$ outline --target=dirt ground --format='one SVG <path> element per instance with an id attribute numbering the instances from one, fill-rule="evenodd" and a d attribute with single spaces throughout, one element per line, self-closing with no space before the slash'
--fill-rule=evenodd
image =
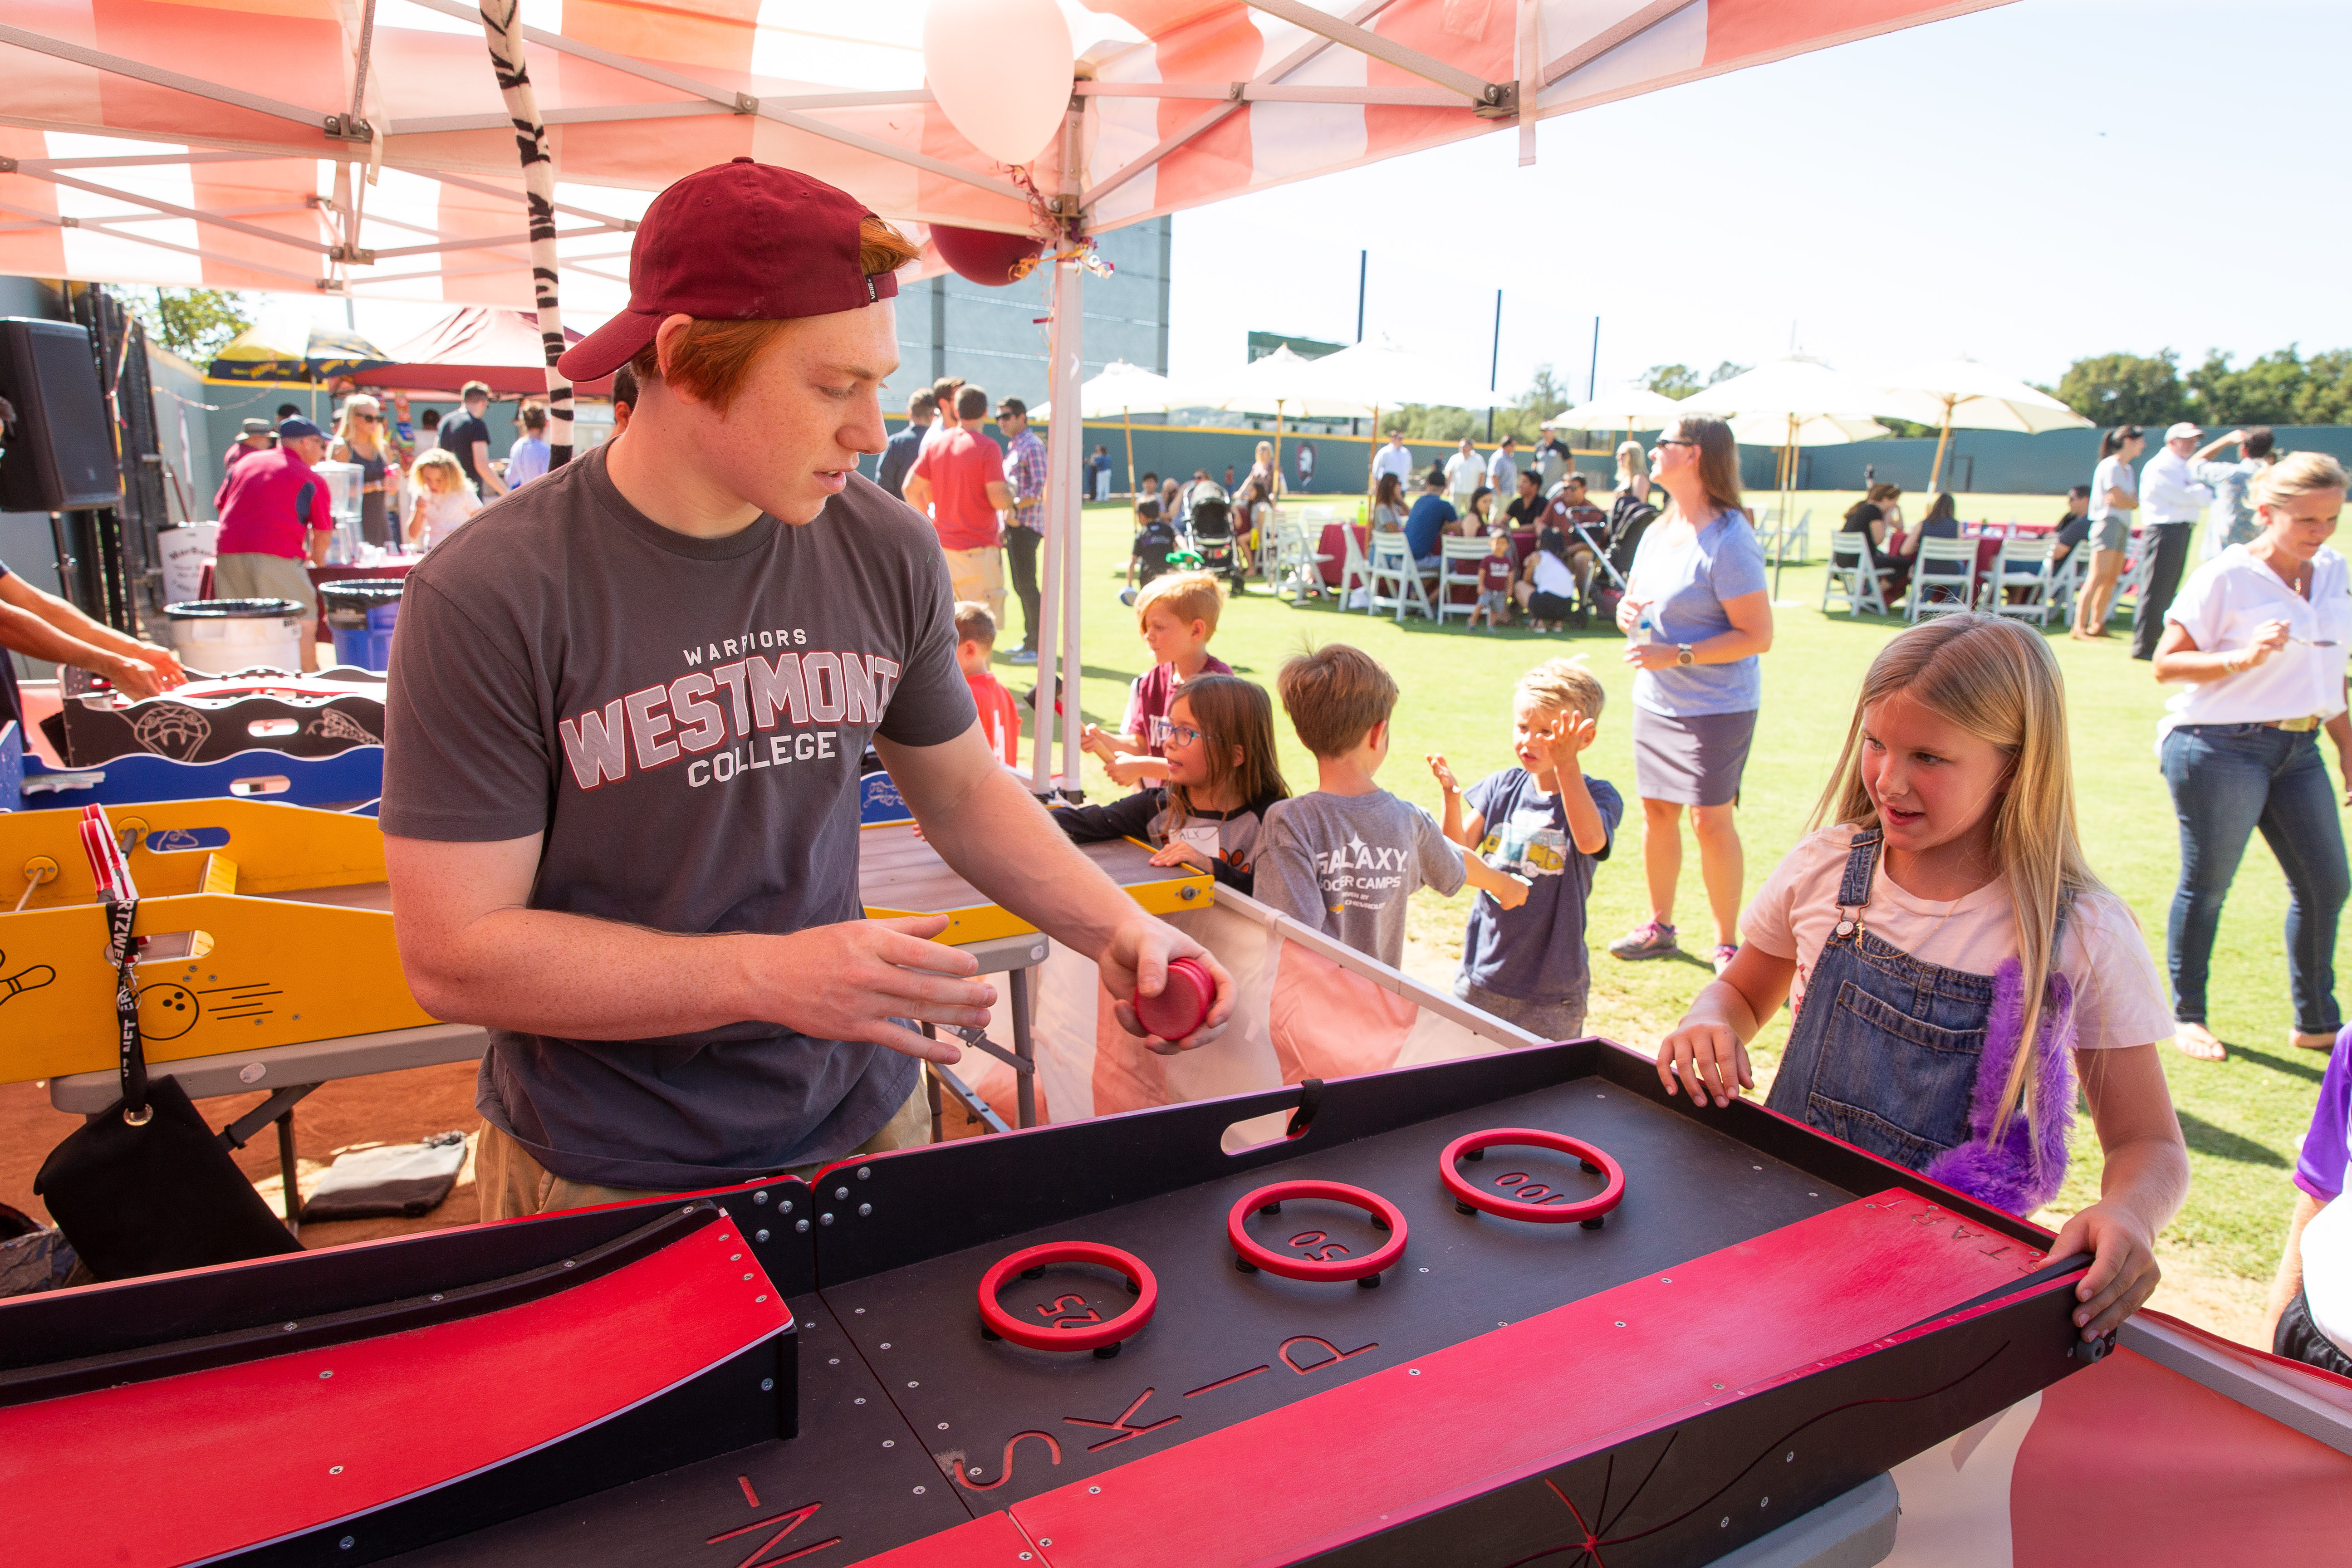
<path id="1" fill-rule="evenodd" d="M 454 1192 L 427 1216 L 322 1223 L 303 1227 L 304 1245 L 318 1247 L 474 1222 L 479 1216 L 469 1141 L 480 1123 L 474 1107 L 475 1063 L 455 1063 L 326 1084 L 300 1103 L 294 1113 L 299 1180 L 308 1193 L 339 1153 L 376 1144 L 411 1142 L 455 1129 L 469 1134 L 468 1157 Z M 2165 1277 L 2150 1306 L 2237 1342 L 2267 1349 L 2261 1289 L 2221 1270 L 2200 1268 L 2194 1255 L 2175 1249 L 2161 1258 Z M 79 1120 L 51 1108 L 44 1083 L 0 1084 L 0 1201 L 47 1220 L 32 1185 L 42 1161 Z M 236 1156 L 239 1165 L 276 1212 L 283 1209 L 275 1128 L 267 1130 Z M 1403 968 L 1423 982 L 1449 989 L 1457 960 L 1433 944 L 1410 941 Z M 992 1064 L 974 1075 L 974 1089 L 1008 1121 L 1013 1120 L 1012 1074 Z M 263 1093 L 197 1100 L 197 1109 L 216 1128 L 262 1101 Z M 972 1136 L 979 1129 L 953 1110 L 943 1119 L 948 1137 Z M 2059 1216 L 2038 1216 L 2054 1228 Z"/>

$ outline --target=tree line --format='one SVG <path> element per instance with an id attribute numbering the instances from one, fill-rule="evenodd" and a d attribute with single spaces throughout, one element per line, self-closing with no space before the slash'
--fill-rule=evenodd
<path id="1" fill-rule="evenodd" d="M 2304 357 L 2294 343 L 2237 366 L 2230 354 L 2210 349 L 2202 363 L 2182 371 L 2178 353 L 2168 347 L 2151 356 L 2119 353 L 2076 359 L 2055 386 L 2042 388 L 2103 427 L 2128 424 L 2159 427 L 2185 418 L 2217 430 L 2249 426 L 2352 426 L 2352 349 L 2334 349 Z"/>

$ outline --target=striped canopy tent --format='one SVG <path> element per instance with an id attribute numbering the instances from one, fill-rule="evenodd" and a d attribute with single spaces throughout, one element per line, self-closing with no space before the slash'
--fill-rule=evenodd
<path id="1" fill-rule="evenodd" d="M 539 308 L 543 338 L 560 350 L 556 282 L 577 308 L 608 311 L 624 302 L 628 237 L 651 194 L 690 170 L 744 154 L 831 180 L 917 235 L 937 224 L 1034 236 L 1052 243 L 1052 402 L 1076 407 L 1086 237 L 1241 194 L 1496 131 L 1514 132 L 1520 163 L 1534 161 L 1536 120 L 2001 3 L 1998 0 L 13 0 L 0 26 L 0 273 Z M 1051 442 L 1048 571 L 1074 630 L 1081 443 L 1074 427 Z M 1024 152 L 982 126 L 993 84 L 1018 79 L 1046 96 L 1034 147 Z M 550 377 L 553 445 L 569 447 L 569 390 Z M 963 41 L 928 71 L 925 37 Z M 1063 774 L 1076 775 L 1076 737 L 1064 736 Z M 977 56 L 993 50 L 996 68 L 975 86 Z M 1066 680 L 1076 680 L 1076 647 L 1059 649 Z M 941 269 L 929 245 L 916 275 Z"/>

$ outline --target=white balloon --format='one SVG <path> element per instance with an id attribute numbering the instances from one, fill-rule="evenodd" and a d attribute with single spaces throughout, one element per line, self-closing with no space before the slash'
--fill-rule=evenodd
<path id="1" fill-rule="evenodd" d="M 1047 145 L 1064 121 L 1074 78 L 1071 36 L 1055 0 L 934 0 L 924 23 L 923 53 L 927 82 L 949 120 L 974 147 L 1003 164 L 1028 163 Z"/>

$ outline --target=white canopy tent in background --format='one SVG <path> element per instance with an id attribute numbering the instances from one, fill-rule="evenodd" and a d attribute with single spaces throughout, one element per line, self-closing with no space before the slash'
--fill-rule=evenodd
<path id="1" fill-rule="evenodd" d="M 1168 378 L 1124 361 L 1112 361 L 1096 377 L 1080 384 L 1079 405 L 1083 420 L 1104 420 L 1117 414 L 1126 443 L 1127 471 L 1131 482 L 1135 470 L 1132 445 L 1132 414 L 1140 413 L 1170 414 L 1180 408 L 1206 406 L 1214 399 L 1186 392 Z M 1049 402 L 1030 412 L 1033 420 L 1050 423 L 1053 405 Z"/>
<path id="2" fill-rule="evenodd" d="M 689 171 L 740 155 L 794 167 L 845 188 L 892 221 L 1037 235 L 1053 267 L 1052 402 L 1076 403 L 1087 237 L 1255 190 L 1509 127 L 1531 163 L 1538 119 L 2003 3 L 1996 0 L 741 0 L 697 10 L 614 0 L 16 0 L 0 27 L 0 271 L 66 279 L 537 307 L 554 343 L 558 277 L 578 309 L 618 308 L 629 236 L 648 195 Z M 1076 688 L 1080 432 L 1051 431 L 1046 575 L 1068 619 L 1060 675 Z M 1041 701 L 1036 784 L 1045 784 L 1055 704 Z M 1077 778 L 1075 724 L 1062 726 L 1063 777 Z M 504 90 L 485 57 L 486 32 L 508 61 Z"/>
<path id="3" fill-rule="evenodd" d="M 1376 331 L 1360 342 L 1312 361 L 1312 381 L 1334 395 L 1363 400 L 1371 404 L 1372 435 L 1378 440 L 1381 411 L 1413 404 L 1474 408 L 1492 407 L 1501 401 L 1492 391 L 1462 386 L 1455 373 L 1443 363 L 1398 345 L 1386 332 Z"/>
<path id="4" fill-rule="evenodd" d="M 1281 444 L 1285 418 L 1359 418 L 1374 416 L 1378 410 L 1372 403 L 1338 389 L 1332 378 L 1322 373 L 1320 362 L 1306 359 L 1283 344 L 1211 385 L 1212 407 L 1229 412 L 1275 417 L 1273 470 L 1277 477 L 1281 474 Z"/>
<path id="5" fill-rule="evenodd" d="M 1872 416 L 1881 412 L 1902 417 L 1905 404 L 1877 384 L 1841 374 L 1811 355 L 1790 354 L 1705 388 L 1683 401 L 1683 408 L 1725 418 L 1739 442 L 1780 447 L 1780 514 L 1784 535 L 1793 503 L 1799 447 L 1878 438 L 1891 433 Z M 1775 598 L 1786 551 L 1775 549 Z"/>
<path id="6" fill-rule="evenodd" d="M 2092 423 L 2049 395 L 2022 382 L 2003 376 L 1969 358 L 1956 358 L 1911 366 L 1888 380 L 1887 386 L 1899 416 L 1938 426 L 1938 441 L 1927 489 L 1932 492 L 1940 488 L 1943 463 L 1954 427 L 2003 430 L 2033 435 L 2054 429 L 2088 427 Z"/>

